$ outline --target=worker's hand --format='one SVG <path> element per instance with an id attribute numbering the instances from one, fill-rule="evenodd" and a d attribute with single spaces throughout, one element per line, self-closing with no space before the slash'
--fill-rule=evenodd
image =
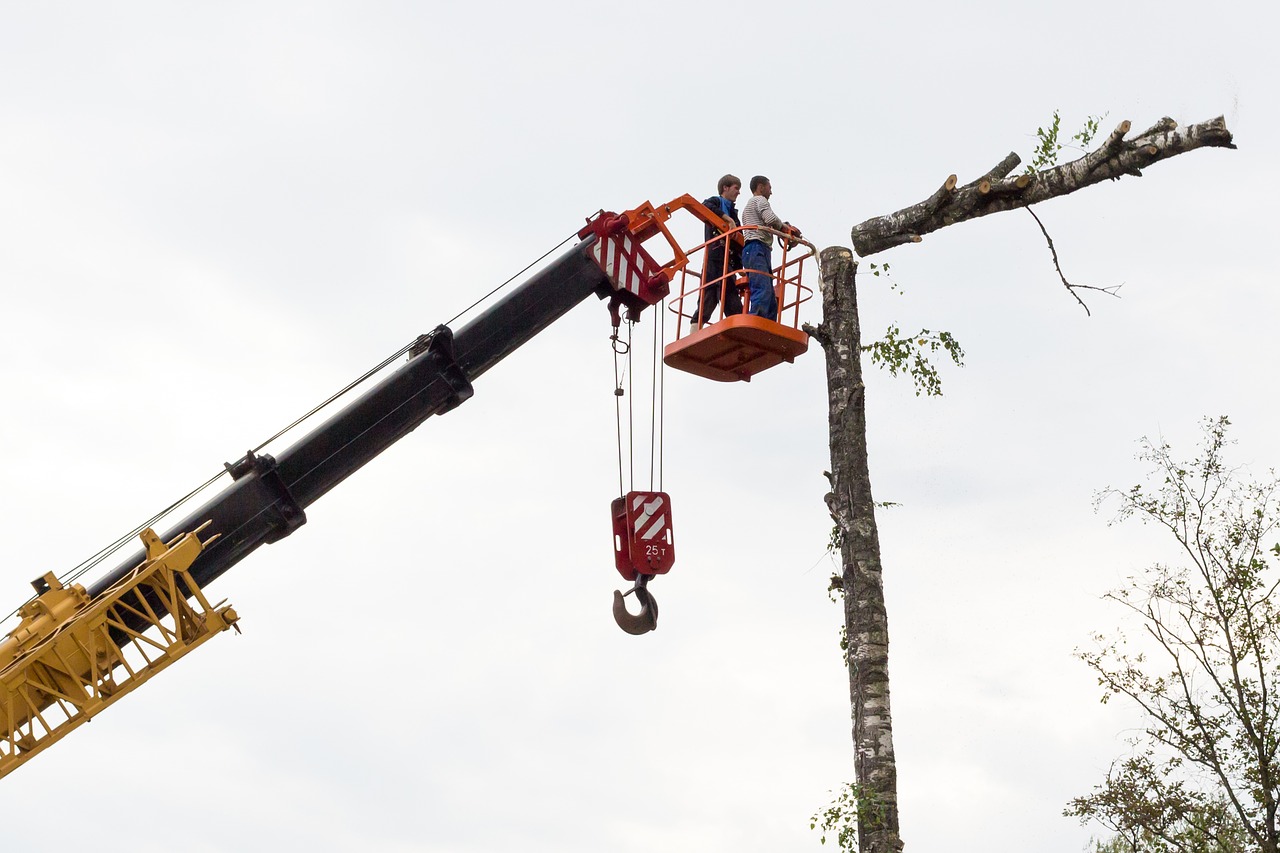
<path id="1" fill-rule="evenodd" d="M 802 235 L 800 229 L 788 223 L 784 223 L 784 230 L 787 235 L 786 244 L 788 249 L 794 248 Z"/>

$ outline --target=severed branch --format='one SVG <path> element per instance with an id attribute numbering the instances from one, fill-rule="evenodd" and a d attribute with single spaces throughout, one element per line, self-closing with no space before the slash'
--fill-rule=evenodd
<path id="1" fill-rule="evenodd" d="M 953 175 L 927 200 L 890 214 L 870 219 L 852 228 L 852 243 L 858 255 L 865 257 L 899 245 L 920 242 L 923 235 L 952 224 L 1011 209 L 1024 208 L 1110 179 L 1114 181 L 1125 175 L 1141 176 L 1141 170 L 1159 161 L 1202 147 L 1236 148 L 1223 117 L 1181 127 L 1167 116 L 1138 136 L 1125 140 L 1131 126 L 1124 120 L 1097 149 L 1072 162 L 1034 173 L 1008 177 L 1021 160 L 1013 152 L 981 178 L 958 188 Z"/>
<path id="2" fill-rule="evenodd" d="M 1119 298 L 1118 291 L 1121 285 L 1102 287 L 1073 284 L 1067 280 L 1061 268 L 1059 258 L 1053 241 L 1043 223 L 1029 206 L 1026 210 L 1038 224 L 1046 240 L 1051 253 L 1054 264 L 1061 280 L 1068 291 L 1077 301 L 1085 311 L 1087 315 L 1092 316 L 1088 307 L 1076 290 L 1091 290 L 1101 292 Z"/>

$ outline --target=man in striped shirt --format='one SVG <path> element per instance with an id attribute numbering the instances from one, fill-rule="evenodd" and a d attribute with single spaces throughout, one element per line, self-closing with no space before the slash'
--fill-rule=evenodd
<path id="1" fill-rule="evenodd" d="M 764 226 L 791 236 L 800 236 L 800 231 L 779 218 L 770 207 L 771 185 L 768 177 L 756 175 L 750 180 L 750 188 L 753 195 L 743 208 L 741 218 L 745 243 L 742 253 L 742 265 L 748 272 L 751 294 L 750 313 L 776 322 L 778 315 L 778 306 L 772 274 L 771 251 L 774 234 L 764 230 L 752 230 L 751 226 Z"/>

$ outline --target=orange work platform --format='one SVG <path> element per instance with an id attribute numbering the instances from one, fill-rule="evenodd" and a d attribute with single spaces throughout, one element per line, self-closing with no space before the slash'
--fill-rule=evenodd
<path id="1" fill-rule="evenodd" d="M 770 274 L 778 308 L 778 321 L 751 314 L 746 271 L 716 269 L 727 255 L 733 258 L 736 246 L 742 246 L 744 227 L 733 228 L 688 252 L 689 259 L 702 255 L 702 270 L 689 270 L 690 263 L 677 271 L 681 278 L 679 294 L 669 307 L 678 317 L 675 340 L 664 348 L 664 363 L 670 367 L 716 381 L 748 381 L 754 375 L 804 354 L 808 347 L 808 336 L 800 327 L 799 306 L 812 297 L 812 289 L 802 283 L 803 267 L 817 254 L 814 246 L 806 241 L 756 225 L 756 230 L 770 232 L 775 236 L 775 259 L 779 261 Z M 725 313 L 726 302 L 733 303 L 733 313 Z M 712 253 L 719 257 L 714 263 L 707 263 Z M 700 326 L 696 321 L 699 317 L 707 322 Z"/>
<path id="2" fill-rule="evenodd" d="M 686 335 L 663 349 L 665 365 L 705 378 L 721 381 L 749 381 L 751 376 L 784 362 L 791 362 L 808 349 L 808 335 L 804 332 L 761 317 L 748 314 L 737 314 Z"/>

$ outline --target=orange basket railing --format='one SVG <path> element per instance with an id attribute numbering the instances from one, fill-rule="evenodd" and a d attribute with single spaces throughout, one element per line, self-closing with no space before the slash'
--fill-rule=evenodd
<path id="1" fill-rule="evenodd" d="M 733 243 L 741 244 L 743 231 L 765 231 L 775 236 L 777 263 L 770 272 L 778 304 L 778 323 L 799 329 L 799 306 L 813 297 L 813 289 L 803 283 L 805 264 L 816 257 L 817 249 L 813 244 L 764 226 L 739 226 L 685 251 L 691 262 L 679 269 L 679 283 L 676 296 L 669 301 L 669 309 L 677 315 L 676 340 L 698 330 L 695 324 L 700 315 L 704 292 L 717 291 L 719 296 L 714 312 L 704 325 L 710 325 L 725 318 L 725 298 L 733 287 L 742 293 L 743 312 L 750 312 L 749 297 L 746 291 L 747 273 L 755 270 L 729 269 Z M 720 275 L 708 279 L 708 257 L 713 249 L 719 249 L 724 255 L 724 268 Z M 693 261 L 701 254 L 702 263 L 695 268 Z"/>

